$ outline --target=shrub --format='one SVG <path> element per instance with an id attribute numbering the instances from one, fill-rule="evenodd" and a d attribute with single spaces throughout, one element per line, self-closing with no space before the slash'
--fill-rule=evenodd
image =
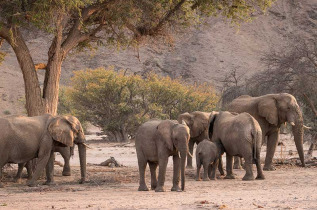
<path id="1" fill-rule="evenodd" d="M 205 111 L 211 111 L 215 108 L 218 101 L 218 97 L 215 93 L 212 86 L 206 84 L 200 85 L 194 85 L 186 84 L 179 80 L 174 80 L 168 77 L 159 76 L 151 72 L 143 78 L 138 75 L 128 75 L 123 71 L 116 72 L 111 66 L 109 69 L 99 68 L 94 70 L 76 71 L 72 79 L 71 86 L 63 89 L 60 93 L 59 113 L 69 113 L 76 116 L 83 122 L 89 122 L 101 128 L 115 141 L 128 141 L 128 135 L 133 136 L 138 126 L 147 120 L 152 118 L 167 119 L 176 119 L 180 113 L 198 110 Z"/>

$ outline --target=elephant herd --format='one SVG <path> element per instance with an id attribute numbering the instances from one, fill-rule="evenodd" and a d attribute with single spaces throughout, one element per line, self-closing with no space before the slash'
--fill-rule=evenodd
<path id="1" fill-rule="evenodd" d="M 173 184 L 172 191 L 182 191 L 185 187 L 185 163 L 187 154 L 187 168 L 192 168 L 192 157 L 194 144 L 197 143 L 196 156 L 197 171 L 196 180 L 200 180 L 200 167 L 204 166 L 204 180 L 215 179 L 215 172 L 218 167 L 220 172 L 224 176 L 222 161 L 222 154 L 226 152 L 226 179 L 234 179 L 233 168 L 240 168 L 240 157 L 245 160 L 244 168 L 246 173 L 242 180 L 254 180 L 252 165 L 256 163 L 257 173 L 256 179 L 264 179 L 260 159 L 261 146 L 266 139 L 267 143 L 267 150 L 263 170 L 269 171 L 276 170 L 272 164 L 273 158 L 279 138 L 280 126 L 287 122 L 292 126 L 292 130 L 296 147 L 303 167 L 305 167 L 303 145 L 303 137 L 304 129 L 302 113 L 294 96 L 286 93 L 271 94 L 255 97 L 244 95 L 233 100 L 228 106 L 226 111 L 217 112 L 213 111 L 209 113 L 197 111 L 190 113 L 184 113 L 179 115 L 177 121 L 169 120 L 151 120 L 141 125 L 138 129 L 135 142 L 139 168 L 140 180 L 139 191 L 148 191 L 149 189 L 146 185 L 144 176 L 147 163 L 149 164 L 151 175 L 151 188 L 157 192 L 165 191 L 164 184 L 168 157 L 173 155 Z M 179 186 L 179 174 L 181 174 L 181 189 Z M 158 178 L 157 179 L 156 172 L 157 166 L 159 166 Z"/>
<path id="2" fill-rule="evenodd" d="M 194 144 L 197 144 L 196 154 L 197 172 L 196 180 L 200 180 L 200 167 L 204 167 L 204 180 L 215 179 L 215 172 L 218 167 L 223 176 L 222 153 L 226 153 L 226 178 L 233 179 L 232 169 L 240 166 L 240 156 L 244 159 L 246 173 L 242 180 L 254 180 L 252 165 L 256 163 L 257 169 L 256 179 L 264 179 L 260 161 L 260 152 L 263 141 L 267 138 L 267 150 L 263 170 L 274 170 L 272 163 L 273 156 L 278 142 L 280 126 L 287 122 L 291 124 L 295 143 L 302 165 L 304 167 L 303 134 L 304 128 L 302 114 L 294 96 L 284 93 L 279 94 L 271 94 L 258 97 L 242 96 L 232 101 L 228 106 L 226 111 L 217 112 L 213 111 L 208 113 L 198 111 L 180 114 L 177 120 L 151 120 L 141 125 L 137 130 L 135 142 L 140 177 L 138 191 L 149 191 L 145 181 L 145 170 L 148 163 L 151 174 L 151 188 L 157 192 L 165 191 L 164 186 L 166 170 L 169 156 L 173 156 L 173 182 L 172 191 L 183 191 L 185 187 L 185 166 L 187 158 L 187 168 L 192 168 L 192 157 Z M 41 116 L 31 117 L 12 117 L 0 118 L 0 178 L 2 174 L 2 167 L 7 163 L 19 163 L 19 169 L 17 177 L 20 177 L 23 166 L 30 161 L 37 158 L 36 168 L 27 183 L 28 186 L 34 186 L 42 171 L 46 168 L 46 184 L 54 184 L 53 174 L 54 170 L 54 151 L 60 151 L 66 162 L 62 175 L 70 175 L 69 158 L 71 153 L 70 149 L 74 144 L 78 145 L 81 173 L 80 183 L 84 183 L 86 178 L 86 148 L 84 132 L 78 119 L 72 116 L 54 116 L 46 114 Z M 158 166 L 158 178 L 156 172 Z M 181 187 L 178 185 L 181 179 Z"/>

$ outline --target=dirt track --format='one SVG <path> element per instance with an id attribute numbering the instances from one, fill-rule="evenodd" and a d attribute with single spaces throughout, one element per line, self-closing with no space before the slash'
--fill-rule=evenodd
<path id="1" fill-rule="evenodd" d="M 61 166 L 56 166 L 55 178 L 58 185 L 51 187 L 41 185 L 37 187 L 31 188 L 25 186 L 25 178 L 21 184 L 13 183 L 12 178 L 16 171 L 16 167 L 5 169 L 4 188 L 0 189 L 0 209 L 116 209 L 230 209 L 255 209 L 262 208 L 267 209 L 271 208 L 282 209 L 317 209 L 317 189 L 316 168 L 302 168 L 290 165 L 277 166 L 277 171 L 265 172 L 266 180 L 245 182 L 241 180 L 244 174 L 244 170 L 235 170 L 238 179 L 232 180 L 225 180 L 221 177 L 217 181 L 201 182 L 194 181 L 195 169 L 186 170 L 186 192 L 177 193 L 169 191 L 171 187 L 172 161 L 169 162 L 165 186 L 167 191 L 163 193 L 147 192 L 138 192 L 138 173 L 135 149 L 132 144 L 125 147 L 119 147 L 115 144 L 99 143 L 92 141 L 88 144 L 93 148 L 88 151 L 88 182 L 82 185 L 76 184 L 80 177 L 77 156 L 77 152 L 72 160 L 72 177 L 61 177 Z M 112 168 L 92 165 L 92 163 L 99 163 L 110 157 L 114 157 L 125 166 L 120 168 Z M 148 169 L 147 170 L 147 182 L 150 178 Z M 293 147 L 287 145 L 287 151 Z M 39 180 L 40 185 L 45 180 Z M 267 148 L 263 147 L 262 152 Z M 62 160 L 58 155 L 57 159 Z"/>

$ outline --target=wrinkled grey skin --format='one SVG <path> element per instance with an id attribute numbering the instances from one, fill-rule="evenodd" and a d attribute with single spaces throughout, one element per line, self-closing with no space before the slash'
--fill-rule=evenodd
<path id="1" fill-rule="evenodd" d="M 204 173 L 203 180 L 205 181 L 209 181 L 210 179 L 215 180 L 216 180 L 216 170 L 218 166 L 219 160 L 223 152 L 223 148 L 220 142 L 212 142 L 208 140 L 210 139 L 205 139 L 197 145 L 196 152 L 196 164 L 197 166 L 196 181 L 200 181 L 201 180 L 200 175 L 200 171 L 202 164 L 204 169 Z"/>
<path id="2" fill-rule="evenodd" d="M 147 163 L 149 164 L 151 175 L 151 189 L 155 189 L 156 192 L 161 192 L 165 191 L 164 186 L 166 170 L 169 156 L 173 156 L 173 186 L 170 191 L 184 191 L 185 187 L 185 166 L 186 156 L 188 152 L 188 143 L 190 136 L 188 127 L 184 124 L 180 124 L 176 121 L 166 120 L 151 120 L 139 126 L 136 136 L 135 145 L 137 154 L 140 178 L 140 185 L 138 189 L 140 191 L 147 191 L 149 190 L 145 182 L 145 171 Z M 179 186 L 179 176 L 181 170 L 181 189 Z M 157 180 L 156 173 L 157 166 L 159 166 L 159 171 L 158 178 Z"/>
<path id="3" fill-rule="evenodd" d="M 238 97 L 239 98 L 233 100 L 228 106 L 228 110 L 230 111 L 239 113 L 246 112 L 250 114 L 257 120 L 261 127 L 262 131 L 262 135 L 263 142 L 266 136 L 267 138 L 267 151 L 265 160 L 265 164 L 263 169 L 270 171 L 275 169 L 272 165 L 273 156 L 275 152 L 279 137 L 280 130 L 280 126 L 286 122 L 293 124 L 293 132 L 295 144 L 303 167 L 305 166 L 304 158 L 303 143 L 303 119 L 301 111 L 294 96 L 286 93 L 281 93 L 279 94 L 270 94 L 257 97 L 246 96 L 246 95 Z"/>
<path id="4" fill-rule="evenodd" d="M 210 119 L 209 134 L 213 142 L 221 142 L 226 153 L 226 166 L 227 174 L 224 179 L 234 179 L 233 170 L 233 156 L 243 157 L 245 161 L 245 167 L 246 173 L 242 180 L 254 180 L 252 168 L 253 163 L 255 163 L 257 168 L 257 175 L 256 179 L 264 179 L 260 161 L 260 156 L 262 141 L 262 135 L 261 128 L 258 123 L 250 114 L 246 113 L 236 114 L 238 113 L 222 112 L 211 112 Z"/>
<path id="5" fill-rule="evenodd" d="M 64 160 L 64 164 L 62 174 L 64 176 L 71 176 L 70 162 L 70 158 L 74 153 L 74 147 L 65 147 L 55 146 L 54 148 L 54 152 L 59 152 L 63 158 Z M 30 161 L 26 163 L 19 163 L 18 166 L 18 170 L 17 174 L 15 178 L 15 182 L 20 182 L 22 175 L 23 168 L 26 167 L 28 175 L 28 179 L 31 179 L 32 177 L 33 172 L 32 171 L 32 161 Z"/>
<path id="6" fill-rule="evenodd" d="M 36 182 L 45 166 L 46 168 L 46 173 L 47 179 L 46 184 L 54 184 L 53 176 L 54 162 L 54 146 L 73 146 L 73 143 L 77 144 L 78 148 L 81 168 L 81 183 L 85 182 L 86 172 L 86 146 L 84 145 L 85 137 L 80 123 L 77 118 L 70 116 L 53 116 L 49 114 L 33 117 L 18 117 L 0 118 L 0 126 L 3 130 L 0 134 L 0 177 L 2 172 L 2 167 L 7 163 L 24 163 L 36 158 L 38 158 L 37 166 L 31 179 L 27 182 L 28 186 L 35 186 Z"/>
<path id="7" fill-rule="evenodd" d="M 190 135 L 191 137 L 189 143 L 189 150 L 190 154 L 193 154 L 194 143 L 198 144 L 205 139 L 209 139 L 208 132 L 209 121 L 210 113 L 206 112 L 195 111 L 190 113 L 187 112 L 179 115 L 178 118 L 178 122 L 180 123 L 184 120 L 190 129 Z M 192 157 L 189 155 L 187 155 L 187 168 L 193 168 L 192 163 Z"/>

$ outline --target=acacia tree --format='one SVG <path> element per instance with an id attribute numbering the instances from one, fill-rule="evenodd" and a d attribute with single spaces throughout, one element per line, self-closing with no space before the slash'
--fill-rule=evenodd
<path id="1" fill-rule="evenodd" d="M 176 30 L 199 22 L 207 16 L 220 14 L 235 22 L 248 20 L 253 11 L 266 9 L 275 0 L 231 0 L 227 1 L 209 0 L 104 0 L 0 0 L 0 39 L 5 39 L 11 46 L 15 53 L 23 75 L 25 85 L 26 105 L 27 112 L 29 116 L 49 113 L 56 114 L 57 107 L 60 76 L 62 63 L 72 49 L 97 43 L 112 44 L 117 43 L 124 44 L 139 43 L 142 37 L 167 35 Z M 41 30 L 51 33 L 53 37 L 48 52 L 47 62 L 42 65 L 35 65 L 23 35 L 22 30 Z M 46 68 L 44 85 L 41 89 L 37 74 L 36 68 Z"/>

